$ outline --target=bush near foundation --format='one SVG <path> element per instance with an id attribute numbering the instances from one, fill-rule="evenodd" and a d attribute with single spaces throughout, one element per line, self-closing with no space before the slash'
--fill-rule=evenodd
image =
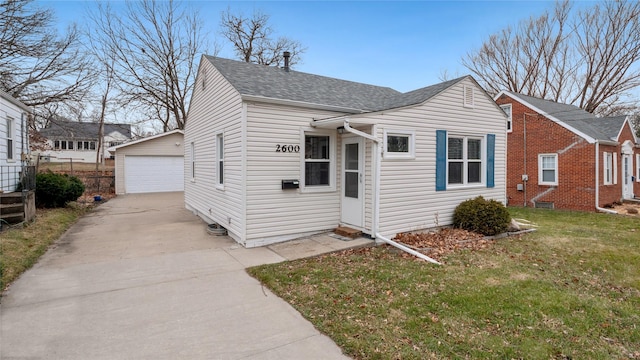
<path id="1" fill-rule="evenodd" d="M 495 200 L 486 200 L 481 195 L 476 198 L 462 202 L 455 208 L 453 219 L 453 226 L 462 229 L 482 234 L 486 236 L 490 236 L 502 233 L 507 230 L 511 220 L 510 215 L 505 206 L 501 203 Z"/>
<path id="2" fill-rule="evenodd" d="M 39 207 L 53 208 L 64 207 L 68 202 L 77 200 L 83 194 L 85 187 L 79 178 L 63 174 L 57 174 L 50 171 L 45 173 L 40 173 L 36 175 L 36 205 Z"/>

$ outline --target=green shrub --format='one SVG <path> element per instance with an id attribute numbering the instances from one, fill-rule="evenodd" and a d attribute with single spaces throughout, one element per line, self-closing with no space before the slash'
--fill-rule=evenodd
<path id="1" fill-rule="evenodd" d="M 466 230 L 476 232 L 488 236 L 499 234 L 504 232 L 508 229 L 511 219 L 510 215 L 505 206 L 501 203 L 495 200 L 486 200 L 481 195 L 474 199 L 468 200 L 461 203 L 457 206 L 454 212 L 453 223 L 454 227 L 461 228 Z"/>
<path id="2" fill-rule="evenodd" d="M 36 174 L 36 205 L 40 207 L 54 208 L 59 207 L 64 207 L 68 202 L 77 200 L 83 194 L 85 187 L 79 178 L 65 174 L 57 174 L 50 172 Z"/>

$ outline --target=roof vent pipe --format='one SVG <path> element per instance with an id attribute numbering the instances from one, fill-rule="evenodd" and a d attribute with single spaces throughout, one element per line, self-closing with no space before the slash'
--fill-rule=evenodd
<path id="1" fill-rule="evenodd" d="M 289 51 L 284 51 L 283 55 L 284 61 L 284 70 L 287 72 L 289 72 L 290 68 L 289 67 L 289 63 L 290 55 L 291 55 Z"/>

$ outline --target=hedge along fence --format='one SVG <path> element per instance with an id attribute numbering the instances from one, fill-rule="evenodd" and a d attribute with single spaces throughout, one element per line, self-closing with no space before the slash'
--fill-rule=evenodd
<path id="1" fill-rule="evenodd" d="M 56 173 L 66 174 L 75 176 L 79 178 L 85 186 L 85 190 L 84 195 L 103 194 L 115 194 L 115 176 L 113 170 L 100 170 L 98 171 L 52 171 Z"/>

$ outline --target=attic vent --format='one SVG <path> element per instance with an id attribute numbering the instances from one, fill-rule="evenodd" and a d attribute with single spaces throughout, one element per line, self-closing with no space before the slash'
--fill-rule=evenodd
<path id="1" fill-rule="evenodd" d="M 536 201 L 535 204 L 535 208 L 550 209 L 554 209 L 554 203 L 552 202 L 542 202 Z"/>
<path id="2" fill-rule="evenodd" d="M 463 106 L 466 107 L 474 107 L 474 88 L 470 86 L 463 86 L 463 102 L 464 100 Z"/>

